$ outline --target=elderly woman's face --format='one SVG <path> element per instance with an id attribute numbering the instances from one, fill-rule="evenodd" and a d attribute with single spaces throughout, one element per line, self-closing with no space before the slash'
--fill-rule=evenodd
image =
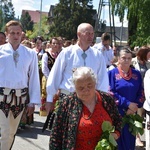
<path id="1" fill-rule="evenodd" d="M 88 99 L 93 97 L 94 95 L 95 97 L 95 83 L 92 79 L 91 77 L 85 78 L 84 76 L 82 79 L 78 79 L 75 83 L 75 87 L 77 95 L 81 100 L 88 100 Z"/>
<path id="2" fill-rule="evenodd" d="M 128 68 L 131 64 L 132 57 L 131 53 L 128 53 L 122 52 L 120 56 L 118 61 L 120 62 L 118 63 L 124 66 L 128 66 Z"/>

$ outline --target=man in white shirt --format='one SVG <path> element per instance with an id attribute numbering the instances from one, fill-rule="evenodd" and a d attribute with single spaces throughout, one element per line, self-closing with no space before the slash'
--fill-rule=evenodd
<path id="1" fill-rule="evenodd" d="M 102 34 L 101 38 L 101 42 L 100 43 L 96 43 L 93 47 L 97 49 L 102 52 L 103 56 L 104 56 L 107 68 L 111 65 L 114 57 L 114 53 L 112 47 L 110 45 L 110 35 L 109 34 L 105 32 L 105 33 Z"/>
<path id="2" fill-rule="evenodd" d="M 47 113 L 48 113 L 53 110 L 54 107 L 53 102 L 53 97 L 57 92 L 59 89 L 60 93 L 63 93 L 68 94 L 75 91 L 75 89 L 72 82 L 72 76 L 73 70 L 77 68 L 82 66 L 86 66 L 92 68 L 97 76 L 97 82 L 96 89 L 99 90 L 107 92 L 108 90 L 109 83 L 108 78 L 105 61 L 103 56 L 100 51 L 90 46 L 92 44 L 94 36 L 94 31 L 92 26 L 88 23 L 81 23 L 78 27 L 77 32 L 78 42 L 75 44 L 63 49 L 58 56 L 52 68 L 48 78 L 47 85 L 47 101 L 46 105 Z"/>
<path id="3" fill-rule="evenodd" d="M 21 24 L 17 21 L 9 21 L 6 25 L 5 29 L 8 42 L 0 47 L 0 103 L 0 150 L 10 150 L 13 144 L 14 138 L 21 118 L 24 108 L 25 108 L 27 99 L 29 94 L 30 99 L 29 103 L 27 107 L 27 114 L 30 115 L 34 112 L 34 105 L 40 103 L 40 87 L 38 69 L 37 57 L 36 52 L 20 44 L 21 40 L 22 32 L 22 28 Z"/>

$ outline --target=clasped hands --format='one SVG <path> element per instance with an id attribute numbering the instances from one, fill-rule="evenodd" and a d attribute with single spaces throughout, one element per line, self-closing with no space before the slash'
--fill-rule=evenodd
<path id="1" fill-rule="evenodd" d="M 133 102 L 132 101 L 128 107 L 128 109 L 126 113 L 128 115 L 136 113 L 138 109 L 138 104 Z"/>

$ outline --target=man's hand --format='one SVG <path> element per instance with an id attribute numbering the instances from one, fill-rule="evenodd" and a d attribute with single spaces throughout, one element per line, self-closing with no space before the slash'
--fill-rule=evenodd
<path id="1" fill-rule="evenodd" d="M 46 102 L 45 106 L 47 114 L 48 115 L 50 111 L 51 113 L 54 109 L 54 103 L 52 102 Z"/>
<path id="2" fill-rule="evenodd" d="M 27 106 L 27 107 L 26 111 L 28 116 L 32 115 L 34 113 L 35 107 L 34 106 L 30 107 L 32 106 Z"/>

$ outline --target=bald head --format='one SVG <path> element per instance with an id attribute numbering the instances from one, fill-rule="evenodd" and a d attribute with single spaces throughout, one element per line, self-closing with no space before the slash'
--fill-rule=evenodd
<path id="1" fill-rule="evenodd" d="M 82 23 L 78 26 L 77 30 L 78 44 L 81 48 L 83 50 L 87 50 L 92 43 L 93 42 L 94 34 L 94 30 L 92 25 L 88 23 Z"/>
<path id="2" fill-rule="evenodd" d="M 77 30 L 77 34 L 78 32 L 82 32 L 82 33 L 86 31 L 87 28 L 92 28 L 93 29 L 92 25 L 88 23 L 82 23 L 78 26 Z"/>

